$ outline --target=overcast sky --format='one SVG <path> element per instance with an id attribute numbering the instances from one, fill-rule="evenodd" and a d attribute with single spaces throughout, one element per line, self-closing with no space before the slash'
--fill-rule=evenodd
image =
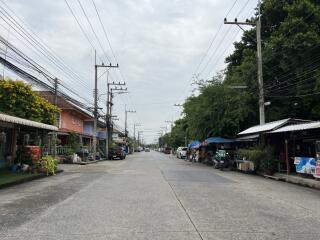
<path id="1" fill-rule="evenodd" d="M 180 108 L 172 106 L 176 103 L 183 103 L 184 99 L 191 94 L 192 87 L 190 83 L 194 73 L 200 73 L 199 78 L 208 78 L 225 67 L 224 59 L 233 49 L 232 42 L 240 38 L 241 32 L 236 26 L 228 25 L 221 25 L 229 10 L 234 6 L 228 15 L 229 19 L 236 17 L 243 19 L 252 16 L 257 0 L 139 0 L 94 0 L 99 12 L 121 69 L 111 69 L 109 80 L 119 81 L 126 80 L 129 94 L 115 96 L 114 114 L 120 117 L 119 125 L 124 126 L 124 111 L 126 105 L 128 110 L 136 110 L 137 114 L 128 114 L 129 131 L 132 135 L 134 122 L 142 124 L 138 129 L 144 131 L 144 139 L 148 142 L 152 142 L 160 128 L 166 126 L 165 121 L 177 120 L 180 115 Z M 13 29 L 0 19 L 0 34 L 37 62 L 86 99 L 93 101 L 92 93 L 94 85 L 94 51 L 69 10 L 65 0 L 0 0 L 5 2 L 23 22 L 31 30 L 69 67 L 81 77 L 81 82 L 71 78 L 30 47 Z M 77 0 L 67 0 L 98 54 L 98 62 L 109 63 L 104 53 L 106 52 L 113 65 L 116 63 L 97 17 L 92 0 L 80 0 L 104 50 L 102 50 L 83 13 Z M 105 74 L 99 80 L 99 93 L 106 93 L 107 75 Z M 207 55 L 205 55 L 210 43 L 221 26 L 221 29 Z M 197 68 L 204 55 L 201 66 Z M 6 71 L 5 74 L 10 76 L 11 72 Z M 101 96 L 101 105 L 105 98 Z M 1 74 L 4 67 L 0 66 Z"/>

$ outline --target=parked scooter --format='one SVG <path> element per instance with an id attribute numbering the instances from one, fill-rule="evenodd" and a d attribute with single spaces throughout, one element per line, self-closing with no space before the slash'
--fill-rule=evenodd
<path id="1" fill-rule="evenodd" d="M 222 172 L 224 168 L 227 168 L 231 166 L 231 163 L 229 154 L 224 150 L 218 150 L 215 155 L 213 161 L 213 167 L 216 169 L 220 169 Z"/>

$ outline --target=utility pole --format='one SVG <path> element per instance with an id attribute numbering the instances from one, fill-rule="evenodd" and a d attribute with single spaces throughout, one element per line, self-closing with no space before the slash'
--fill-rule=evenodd
<path id="1" fill-rule="evenodd" d="M 111 88 L 111 86 L 122 86 L 126 84 L 127 83 L 123 83 L 117 82 L 119 83 L 111 82 L 112 83 L 107 82 L 107 101 L 106 106 L 107 104 L 106 122 L 107 131 L 106 140 L 106 146 L 105 144 L 106 152 L 106 153 L 108 157 L 109 149 L 109 144 L 111 143 L 112 139 L 112 137 L 113 127 L 111 127 L 112 123 L 111 119 L 112 113 L 113 99 L 113 95 L 112 91 L 115 90 L 122 90 L 124 89 Z"/>
<path id="2" fill-rule="evenodd" d="M 259 93 L 259 113 L 260 125 L 264 124 L 265 122 L 265 103 L 264 99 L 263 78 L 262 57 L 261 35 L 261 1 L 259 0 L 258 3 L 258 17 L 257 22 L 253 23 L 248 20 L 245 22 L 238 22 L 236 18 L 234 22 L 228 22 L 226 18 L 224 19 L 224 23 L 227 24 L 234 24 L 241 28 L 243 31 L 244 29 L 240 26 L 243 25 L 247 25 L 256 26 L 257 50 L 258 75 Z"/>
<path id="3" fill-rule="evenodd" d="M 184 139 L 185 141 L 185 146 L 187 146 L 187 141 L 188 143 L 187 137 L 188 139 L 187 132 L 187 128 L 186 130 Z M 183 104 L 174 104 L 174 106 L 179 107 L 183 107 Z"/>
<path id="4" fill-rule="evenodd" d="M 135 135 L 136 129 L 137 126 L 141 126 L 141 124 L 139 123 L 134 123 L 134 136 L 133 141 L 134 139 L 133 143 L 134 141 L 133 148 L 133 152 L 135 151 L 136 137 L 136 133 Z"/>
<path id="5" fill-rule="evenodd" d="M 136 111 L 134 110 L 127 110 L 126 108 L 126 104 L 125 107 L 125 137 L 127 138 L 128 135 L 127 130 L 127 114 L 130 113 L 136 113 Z"/>
<path id="6" fill-rule="evenodd" d="M 95 52 L 95 78 L 94 97 L 94 112 L 93 110 L 94 117 L 94 121 L 93 140 L 93 156 L 94 160 L 96 160 L 97 150 L 97 130 L 98 112 L 98 89 L 97 85 L 98 79 L 98 68 L 117 68 L 119 67 L 118 63 L 117 65 L 111 65 L 111 63 L 108 65 L 104 65 L 104 63 L 100 64 L 102 65 L 97 65 L 96 58 L 96 50 Z M 108 156 L 108 152 L 106 152 L 107 157 Z M 107 123 L 108 121 L 108 116 L 107 118 Z M 106 133 L 109 135 L 109 132 Z"/>
<path id="7" fill-rule="evenodd" d="M 140 136 L 142 132 L 143 131 L 138 131 L 138 145 L 140 145 Z"/>
<path id="8" fill-rule="evenodd" d="M 55 78 L 54 81 L 54 104 L 57 108 L 58 106 L 58 87 L 59 81 L 58 83 L 58 78 Z M 53 153 L 54 157 L 55 158 L 57 154 L 57 132 L 54 132 L 54 149 Z M 59 123 L 58 116 L 59 113 L 56 113 L 56 123 L 55 123 L 57 127 L 59 127 Z"/>
<path id="9" fill-rule="evenodd" d="M 265 123 L 265 108 L 263 82 L 263 78 L 262 59 L 262 55 L 261 36 L 261 1 L 259 0 L 258 5 L 259 3 L 258 10 L 258 15 L 259 13 L 257 24 L 257 47 L 258 67 L 258 72 L 259 90 L 259 109 L 260 125 Z"/>
<path id="10" fill-rule="evenodd" d="M 170 129 L 171 127 L 170 132 L 170 138 L 172 135 L 173 121 L 166 120 L 165 122 L 168 123 L 170 123 Z"/>

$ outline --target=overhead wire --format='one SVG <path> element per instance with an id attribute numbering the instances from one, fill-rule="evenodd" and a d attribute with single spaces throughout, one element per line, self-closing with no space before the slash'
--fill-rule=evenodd
<path id="1" fill-rule="evenodd" d="M 7 49 L 9 49 L 26 62 L 29 66 L 31 68 L 37 72 L 41 74 L 52 84 L 54 83 L 54 75 L 37 63 L 25 54 L 19 50 L 7 41 L 2 37 L 0 35 L 0 42 L 1 42 L 9 48 Z M 82 97 L 77 93 L 73 90 L 69 90 L 71 89 L 68 90 L 74 94 L 74 95 L 79 97 L 86 101 L 86 102 L 90 103 L 88 100 Z"/>
<path id="2" fill-rule="evenodd" d="M 77 2 L 78 2 L 83 13 L 90 27 L 90 28 L 94 35 L 99 45 L 105 56 L 109 62 L 110 64 L 111 62 L 109 58 L 108 55 L 105 50 L 100 40 L 100 39 L 97 35 L 97 34 L 94 29 L 90 20 L 87 15 L 87 14 L 80 0 L 77 0 Z"/>
<path id="3" fill-rule="evenodd" d="M 53 53 L 52 49 L 45 44 L 38 35 L 29 28 L 27 26 L 11 9 L 8 5 L 3 2 L 3 0 L 0 0 L 8 10 L 4 9 L 1 5 L 0 7 L 2 10 L 4 14 L 11 23 L 10 25 L 7 21 L 3 19 L 7 24 L 17 32 L 16 29 L 22 33 L 24 35 L 18 34 L 21 36 L 26 40 L 31 40 L 29 41 L 28 41 L 31 46 L 38 51 L 40 51 L 42 55 L 49 59 L 52 63 L 58 67 L 60 71 L 64 72 L 67 75 L 72 79 L 79 81 L 85 84 L 85 80 L 81 78 L 78 74 L 63 62 L 60 57 Z M 23 22 L 24 26 L 18 22 L 18 19 L 22 24 Z M 11 16 L 9 12 L 7 11 L 10 11 L 13 16 Z"/>

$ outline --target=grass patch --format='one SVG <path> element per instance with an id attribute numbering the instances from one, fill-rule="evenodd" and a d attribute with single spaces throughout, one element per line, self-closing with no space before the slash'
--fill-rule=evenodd
<path id="1" fill-rule="evenodd" d="M 37 177 L 38 177 L 42 174 L 38 173 L 33 174 L 27 173 L 18 173 L 12 172 L 8 170 L 2 169 L 0 169 L 0 188 L 3 187 L 8 186 L 12 184 L 23 182 L 34 179 Z"/>

